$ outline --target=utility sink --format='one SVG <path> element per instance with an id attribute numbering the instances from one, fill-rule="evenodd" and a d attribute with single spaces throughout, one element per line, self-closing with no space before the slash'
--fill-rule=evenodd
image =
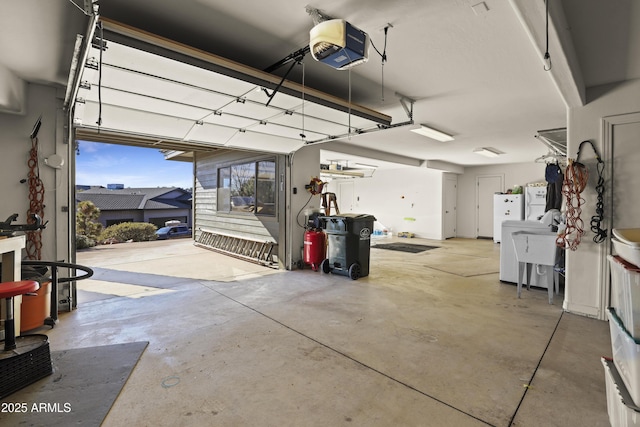
<path id="1" fill-rule="evenodd" d="M 534 264 L 555 266 L 556 261 L 556 245 L 557 233 L 534 233 L 522 231 L 512 233 L 513 242 L 518 262 Z"/>
<path id="2" fill-rule="evenodd" d="M 521 293 L 523 281 L 523 276 L 526 272 L 527 278 L 527 284 L 531 283 L 531 272 L 533 265 L 537 265 L 546 266 L 546 270 L 547 280 L 551 283 L 548 287 L 548 292 L 549 304 L 553 304 L 554 290 L 558 293 L 559 289 L 559 275 L 554 268 L 557 258 L 558 248 L 556 245 L 557 233 L 535 233 L 524 231 L 518 231 L 511 234 L 518 264 L 517 297 L 521 298 Z"/>

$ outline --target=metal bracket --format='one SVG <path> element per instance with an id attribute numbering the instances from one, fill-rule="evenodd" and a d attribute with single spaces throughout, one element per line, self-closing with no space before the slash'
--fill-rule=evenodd
<path id="1" fill-rule="evenodd" d="M 307 44 L 306 46 L 290 54 L 281 60 L 264 69 L 263 71 L 270 73 L 283 66 L 290 62 L 293 62 L 289 68 L 282 78 L 280 82 L 276 87 L 270 94 L 266 88 L 261 88 L 269 98 L 268 102 L 266 104 L 268 107 L 272 100 L 275 95 L 279 90 L 284 83 L 287 77 L 293 68 L 296 64 L 300 64 L 306 54 L 310 52 L 310 48 Z"/>
<path id="2" fill-rule="evenodd" d="M 394 94 L 400 98 L 400 102 L 405 111 L 405 112 L 410 120 L 413 120 L 413 107 L 416 100 L 403 95 L 397 92 Z M 411 106 L 407 106 L 407 102 L 409 102 Z"/>

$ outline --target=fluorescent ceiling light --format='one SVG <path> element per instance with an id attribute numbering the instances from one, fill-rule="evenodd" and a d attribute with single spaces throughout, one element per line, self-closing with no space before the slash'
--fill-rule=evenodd
<path id="1" fill-rule="evenodd" d="M 430 138 L 443 142 L 451 141 L 455 139 L 452 136 L 437 130 L 429 127 L 423 124 L 421 124 L 419 128 L 411 129 L 411 131 Z"/>
<path id="2" fill-rule="evenodd" d="M 354 167 L 355 166 L 363 168 L 373 169 L 377 169 L 378 167 L 379 166 L 375 165 L 360 163 L 354 163 Z"/>
<path id="3" fill-rule="evenodd" d="M 499 151 L 493 148 L 487 147 L 481 147 L 483 148 L 478 148 L 473 150 L 474 153 L 488 157 L 494 158 L 499 156 L 500 154 L 504 154 Z"/>

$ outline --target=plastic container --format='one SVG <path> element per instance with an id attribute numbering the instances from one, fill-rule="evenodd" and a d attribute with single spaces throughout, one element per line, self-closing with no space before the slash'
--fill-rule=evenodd
<path id="1" fill-rule="evenodd" d="M 614 237 L 620 241 L 626 244 L 633 246 L 640 246 L 640 228 L 628 228 L 620 229 L 614 228 L 612 231 Z"/>
<path id="2" fill-rule="evenodd" d="M 632 264 L 637 267 L 640 266 L 640 246 L 633 244 L 629 244 L 625 243 L 615 238 L 611 238 L 616 253 L 624 259 Z"/>
<path id="3" fill-rule="evenodd" d="M 38 328 L 38 327 L 43 326 L 46 318 L 50 315 L 51 305 L 51 289 L 50 282 L 42 282 L 39 290 L 37 291 L 35 296 L 27 295 L 23 296 L 22 302 L 21 313 L 20 331 L 23 332 Z"/>
<path id="4" fill-rule="evenodd" d="M 322 217 L 323 227 L 328 237 L 328 257 L 321 263 L 321 269 L 325 274 L 330 272 L 348 276 L 354 280 L 369 275 L 370 253 L 370 241 L 375 219 L 373 215 L 349 213 L 349 214 L 337 215 Z"/>
<path id="5" fill-rule="evenodd" d="M 634 403 L 640 402 L 640 346 L 623 326 L 621 321 L 613 308 L 608 308 L 607 311 L 609 322 L 611 338 L 612 352 L 614 363 Z"/>
<path id="6" fill-rule="evenodd" d="M 621 320 L 625 328 L 634 339 L 640 340 L 640 273 L 636 267 L 620 257 L 608 255 L 611 275 L 611 305 L 615 310 L 617 315 Z"/>
<path id="7" fill-rule="evenodd" d="M 620 377 L 614 363 L 604 358 L 600 358 L 605 370 L 605 379 L 607 403 L 607 410 L 611 426 L 621 427 L 636 426 L 640 426 L 640 413 L 636 409 L 634 402 L 628 402 L 629 398 L 628 391 L 623 382 L 620 381 Z"/>

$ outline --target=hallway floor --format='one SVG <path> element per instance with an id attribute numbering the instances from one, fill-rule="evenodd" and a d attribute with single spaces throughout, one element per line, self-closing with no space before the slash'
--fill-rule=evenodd
<path id="1" fill-rule="evenodd" d="M 554 305 L 548 305 L 546 289 L 523 290 L 522 300 L 516 298 L 516 286 L 499 282 L 499 246 L 488 240 L 454 239 L 443 241 L 395 238 L 406 243 L 432 245 L 438 248 L 415 254 L 372 248 L 370 275 L 355 281 L 343 276 L 304 270 L 280 271 L 241 261 L 194 246 L 192 240 L 162 241 L 105 246 L 79 252 L 77 262 L 96 269 L 94 278 L 78 282 L 78 310 L 60 315 L 60 323 L 47 333 L 53 350 L 142 341 L 150 342 L 105 420 L 103 426 L 482 426 L 608 426 L 604 374 L 599 356 L 611 356 L 608 323 L 562 312 L 562 295 L 556 296 Z"/>

